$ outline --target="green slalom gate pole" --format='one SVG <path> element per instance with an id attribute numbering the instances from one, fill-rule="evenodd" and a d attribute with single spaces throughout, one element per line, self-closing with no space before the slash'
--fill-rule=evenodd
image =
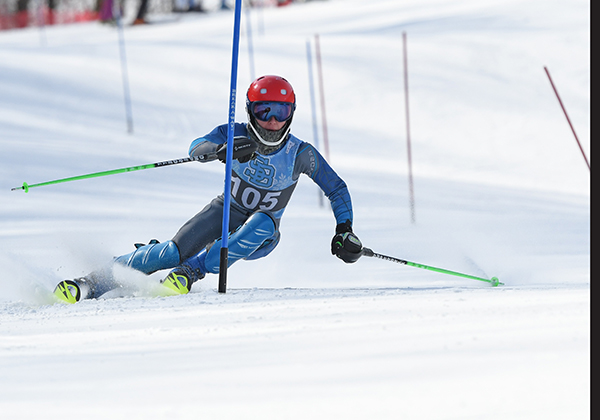
<path id="1" fill-rule="evenodd" d="M 153 168 L 173 165 L 195 161 L 200 161 L 206 158 L 203 154 L 202 156 L 183 158 L 147 164 L 118 169 L 104 171 L 87 174 L 39 183 L 30 185 L 25 182 L 19 187 L 11 188 L 11 191 L 23 190 L 27 193 L 31 188 L 62 183 L 67 182 L 92 178 L 116 174 L 141 170 Z"/>
<path id="2" fill-rule="evenodd" d="M 483 278 L 461 273 L 445 269 L 429 266 L 422 264 L 412 262 L 380 254 L 374 252 L 368 248 L 362 248 L 362 254 L 363 256 L 379 258 L 385 260 L 394 262 L 418 268 L 424 269 L 440 273 L 452 275 L 461 277 L 480 281 L 490 283 L 494 287 L 501 285 L 505 285 L 496 277 L 493 277 L 490 279 Z"/>

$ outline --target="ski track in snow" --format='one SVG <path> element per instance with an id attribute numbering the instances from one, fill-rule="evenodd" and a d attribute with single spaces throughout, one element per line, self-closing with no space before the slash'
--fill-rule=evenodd
<path id="1" fill-rule="evenodd" d="M 196 419 L 272 418 L 277 419 L 589 419 L 590 397 L 590 176 L 542 67 L 548 66 L 587 155 L 590 159 L 590 3 L 586 1 L 442 1 L 330 0 L 252 11 L 256 73 L 281 74 L 293 83 L 299 101 L 292 132 L 313 144 L 305 42 L 320 33 L 332 165 L 349 185 L 355 212 L 354 230 L 366 246 L 381 254 L 488 278 L 496 276 L 506 285 L 499 287 L 367 257 L 347 266 L 329 255 L 334 223 L 330 210 L 319 207 L 316 186 L 303 176 L 282 221 L 282 242 L 268 259 L 237 263 L 229 270 L 227 294 L 217 294 L 217 276 L 209 275 L 185 297 L 148 298 L 164 271 L 148 277 L 126 270 L 119 273 L 128 287 L 76 305 L 53 304 L 48 295 L 59 280 L 83 275 L 133 248 L 135 242 L 170 239 L 179 227 L 222 190 L 223 165 L 190 163 L 13 192 L 14 186 L 183 157 L 191 141 L 227 120 L 232 12 L 183 15 L 171 22 L 168 16 L 150 16 L 162 24 L 125 28 L 135 134 L 126 134 L 117 34 L 112 27 L 88 23 L 0 32 L 0 417 L 8 419 Z M 405 135 L 401 37 L 406 30 L 408 42 L 411 130 L 417 224 L 410 223 Z M 245 119 L 243 91 L 250 82 L 247 34 L 243 16 L 236 120 Z"/>

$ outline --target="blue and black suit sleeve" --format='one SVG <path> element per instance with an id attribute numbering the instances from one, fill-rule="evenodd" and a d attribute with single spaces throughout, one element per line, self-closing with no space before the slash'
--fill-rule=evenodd
<path id="1" fill-rule="evenodd" d="M 337 224 L 345 223 L 348 219 L 352 225 L 353 219 L 353 215 L 351 199 L 346 183 L 342 180 L 318 151 L 313 146 L 308 143 L 303 143 L 298 150 L 295 165 L 295 174 L 305 173 L 321 188 L 330 201 Z"/>

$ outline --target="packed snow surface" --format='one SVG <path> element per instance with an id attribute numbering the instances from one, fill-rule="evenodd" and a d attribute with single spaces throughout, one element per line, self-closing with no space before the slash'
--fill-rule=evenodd
<path id="1" fill-rule="evenodd" d="M 3 419 L 587 419 L 590 411 L 590 173 L 544 71 L 548 68 L 589 160 L 590 147 L 590 2 L 565 0 L 444 1 L 330 0 L 256 9 L 242 15 L 236 118 L 245 122 L 245 90 L 255 75 L 280 74 L 294 85 L 298 102 L 292 133 L 325 151 L 318 89 L 315 98 L 318 129 L 314 137 L 307 51 L 310 46 L 314 84 L 318 88 L 315 35 L 319 34 L 327 123 L 329 161 L 349 186 L 355 210 L 354 232 L 374 252 L 489 279 L 496 275 L 505 284 L 500 286 L 366 257 L 349 266 L 329 254 L 335 222 L 329 207 L 321 205 L 317 187 L 304 175 L 281 223 L 282 242 L 267 259 L 237 263 L 229 270 L 227 294 L 217 293 L 218 276 L 209 275 L 185 297 L 151 298 L 147 292 L 166 272 L 146 276 L 125 270 L 119 273 L 130 289 L 73 305 L 53 304 L 48 296 L 58 281 L 83 275 L 149 239 L 169 240 L 180 226 L 223 190 L 224 164 L 190 163 L 15 191 L 10 188 L 89 173 L 185 157 L 191 141 L 228 121 L 233 12 L 214 9 L 211 13 L 148 17 L 155 23 L 123 29 L 134 133 L 128 133 L 117 27 L 88 23 L 0 32 L 0 412 Z M 402 35 L 406 33 L 415 221 L 411 221 Z"/>

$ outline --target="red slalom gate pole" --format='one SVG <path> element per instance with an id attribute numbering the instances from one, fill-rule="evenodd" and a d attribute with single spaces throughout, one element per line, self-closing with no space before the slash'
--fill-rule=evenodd
<path id="1" fill-rule="evenodd" d="M 546 73 L 552 87 L 561 107 L 573 134 L 581 152 L 590 172 L 591 170 L 590 164 L 578 138 L 565 108 L 557 90 L 554 84 L 547 67 L 543 67 Z"/>
<path id="2" fill-rule="evenodd" d="M 410 131 L 409 110 L 408 78 L 407 49 L 406 31 L 402 33 L 403 40 L 403 54 L 404 76 L 405 106 L 406 131 L 407 139 L 408 171 L 409 169 L 409 195 L 411 214 L 411 220 L 413 224 L 416 222 L 415 210 L 414 188 L 412 169 L 412 160 Z"/>

